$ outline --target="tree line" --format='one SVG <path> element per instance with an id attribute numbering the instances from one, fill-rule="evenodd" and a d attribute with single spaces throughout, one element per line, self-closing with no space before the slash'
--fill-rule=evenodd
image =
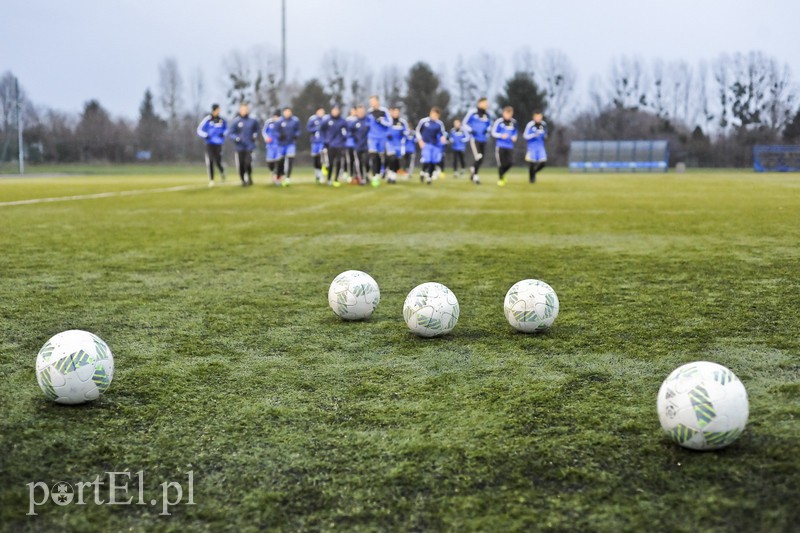
<path id="1" fill-rule="evenodd" d="M 223 58 L 224 90 L 210 91 L 203 71 L 198 68 L 186 75 L 173 57 L 164 59 L 158 66 L 158 83 L 154 90 L 145 87 L 136 120 L 112 116 L 97 99 L 88 100 L 77 116 L 31 102 L 21 90 L 26 155 L 31 162 L 130 162 L 147 155 L 150 161 L 170 162 L 198 161 L 202 156 L 202 144 L 196 140 L 195 129 L 213 99 L 220 102 L 231 117 L 240 101 L 249 101 L 254 114 L 264 120 L 276 108 L 289 103 L 303 120 L 319 106 L 339 104 L 345 107 L 365 102 L 371 94 L 378 94 L 386 104 L 398 105 L 414 124 L 435 104 L 443 109 L 445 122 L 464 115 L 481 95 L 491 98 L 495 111 L 509 104 L 523 126 L 537 109 L 544 112 L 550 131 L 548 151 L 553 164 L 565 164 L 570 140 L 669 139 L 672 163 L 683 161 L 692 166 L 751 166 L 753 143 L 800 143 L 800 117 L 798 94 L 788 66 L 761 52 L 724 54 L 709 62 L 651 61 L 625 56 L 613 59 L 605 75 L 592 77 L 583 99 L 576 94 L 578 75 L 570 59 L 560 50 L 546 50 L 538 54 L 529 48 L 518 49 L 510 58 L 510 68 L 506 68 L 504 58 L 490 52 L 459 58 L 449 67 L 435 67 L 420 61 L 406 70 L 391 64 L 376 70 L 359 54 L 340 50 L 329 50 L 323 57 L 316 76 L 301 82 L 281 83 L 279 55 L 261 45 L 249 50 L 233 50 Z M 0 163 L 16 158 L 14 74 L 8 71 L 0 77 Z M 302 138 L 299 149 L 307 148 L 307 139 Z"/>

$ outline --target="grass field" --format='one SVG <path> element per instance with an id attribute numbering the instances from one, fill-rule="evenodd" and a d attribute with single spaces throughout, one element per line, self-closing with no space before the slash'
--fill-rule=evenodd
<path id="1" fill-rule="evenodd" d="M 478 188 L 451 178 L 428 187 L 406 182 L 393 187 L 333 189 L 300 182 L 285 190 L 266 186 L 205 188 L 202 170 L 111 170 L 115 174 L 0 180 L 0 530 L 186 531 L 343 530 L 798 531 L 800 511 L 800 176 L 725 172 L 655 175 L 574 175 L 547 169 L 533 188 L 517 170 L 504 190 L 490 182 Z M 750 424 L 740 440 L 720 452 L 698 453 L 678 448 L 660 431 L 654 400 L 662 380 L 678 365 L 703 358 L 729 366 L 746 385 L 750 398 Z M 99 401 L 77 408 L 48 403 L 33 375 L 36 353 L 50 335 L 69 328 L 89 329 L 104 338 L 115 353 L 116 375 L 110 389 Z M 108 481 L 107 471 L 144 472 L 144 505 L 40 505 L 29 517 L 29 483 Z M 461 302 L 461 318 L 452 335 L 428 341 L 411 336 L 401 317 L 406 292 L 426 280 L 449 285 Z M 502 298 L 513 282 L 530 277 L 546 280 L 558 292 L 562 310 L 550 334 L 530 336 L 514 333 L 503 318 Z M 382 301 L 373 318 L 364 323 L 342 323 L 327 306 L 327 287 L 337 273 L 352 268 L 370 272 L 380 284 Z M 192 470 L 194 505 L 179 504 L 160 517 L 161 482 L 185 482 Z M 188 186 L 179 190 L 8 206 L 21 200 Z M 128 496 L 137 496 L 135 477 Z"/>

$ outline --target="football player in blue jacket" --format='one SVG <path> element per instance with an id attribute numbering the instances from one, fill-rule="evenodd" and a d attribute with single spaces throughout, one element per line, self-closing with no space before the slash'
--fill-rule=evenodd
<path id="1" fill-rule="evenodd" d="M 469 111 L 464 118 L 463 123 L 463 128 L 471 136 L 470 143 L 474 160 L 471 169 L 472 181 L 477 184 L 480 184 L 479 172 L 484 159 L 486 147 L 490 134 L 489 130 L 492 124 L 492 120 L 488 113 L 489 102 L 487 98 L 482 97 L 477 101 L 477 106 Z"/>
<path id="2" fill-rule="evenodd" d="M 441 112 L 439 107 L 434 106 L 431 110 L 428 117 L 422 119 L 419 123 L 416 130 L 417 134 L 417 138 L 421 151 L 421 162 L 423 166 L 421 181 L 425 181 L 429 186 L 440 171 L 436 168 L 442 163 L 443 153 L 443 147 L 447 142 L 447 138 L 445 126 L 439 119 Z"/>
<path id="3" fill-rule="evenodd" d="M 281 109 L 276 109 L 273 113 L 270 119 L 267 120 L 262 131 L 262 136 L 265 142 L 266 148 L 266 160 L 268 167 L 271 172 L 274 185 L 281 185 L 277 178 L 276 169 L 277 162 L 279 158 L 278 143 L 276 132 L 276 125 L 281 116 Z"/>
<path id="4" fill-rule="evenodd" d="M 368 133 L 368 146 L 371 162 L 370 166 L 371 170 L 373 186 L 380 185 L 380 177 L 385 169 L 386 141 L 391 123 L 391 118 L 389 112 L 385 107 L 381 107 L 379 97 L 374 95 L 369 98 L 370 107 L 367 112 L 367 116 L 369 128 Z"/>
<path id="5" fill-rule="evenodd" d="M 306 125 L 306 129 L 310 136 L 311 155 L 312 155 L 315 173 L 315 181 L 320 184 L 322 177 L 322 154 L 324 147 L 324 140 L 320 132 L 321 125 L 325 116 L 325 109 L 321 107 L 316 110 L 315 114 L 311 115 L 308 119 Z"/>
<path id="6" fill-rule="evenodd" d="M 453 127 L 449 133 L 449 140 L 453 156 L 453 167 L 454 177 L 459 177 L 465 168 L 465 150 L 470 138 L 469 134 L 462 128 L 462 124 L 460 119 L 454 119 L 453 123 Z"/>
<path id="7" fill-rule="evenodd" d="M 529 164 L 529 181 L 532 185 L 536 180 L 536 174 L 546 166 L 547 156 L 544 142 L 547 137 L 547 126 L 543 119 L 542 113 L 537 111 L 533 115 L 532 120 L 526 126 L 523 136 L 527 143 L 526 160 Z"/>
<path id="8" fill-rule="evenodd" d="M 296 142 L 299 137 L 301 128 L 299 119 L 293 115 L 293 111 L 291 107 L 286 107 L 283 111 L 282 116 L 277 122 L 275 128 L 278 141 L 278 147 L 277 154 L 279 159 L 276 163 L 276 177 L 282 186 L 288 186 L 290 182 L 296 150 Z"/>
<path id="9" fill-rule="evenodd" d="M 202 119 L 197 129 L 197 135 L 205 140 L 205 159 L 209 181 L 209 187 L 214 187 L 214 167 L 218 167 L 223 183 L 225 180 L 225 173 L 222 161 L 222 149 L 225 139 L 225 135 L 227 128 L 227 123 L 220 115 L 220 106 L 214 103 L 211 108 L 211 113 Z"/>
<path id="10" fill-rule="evenodd" d="M 405 119 L 400 117 L 400 110 L 397 106 L 390 108 L 391 125 L 387 135 L 386 150 L 387 182 L 391 184 L 396 183 L 397 175 L 400 169 L 400 164 L 405 151 L 405 140 L 406 134 L 409 129 L 408 123 Z"/>
<path id="11" fill-rule="evenodd" d="M 347 133 L 348 133 L 345 145 L 345 152 L 344 161 L 345 167 L 343 172 L 345 181 L 349 181 L 355 177 L 355 159 L 356 155 L 355 148 L 355 141 L 350 132 L 351 131 L 350 126 L 357 118 L 357 111 L 354 105 L 350 110 L 348 117 L 346 117 L 347 127 Z"/>
<path id="12" fill-rule="evenodd" d="M 347 122 L 341 115 L 340 109 L 338 105 L 334 105 L 331 110 L 330 114 L 325 117 L 321 125 L 320 131 L 322 135 L 327 155 L 328 166 L 327 168 L 328 184 L 337 187 L 341 186 L 339 178 L 342 169 L 344 165 L 345 147 L 347 139 Z"/>
<path id="13" fill-rule="evenodd" d="M 353 170 L 353 175 L 358 183 L 365 186 L 367 182 L 369 161 L 368 140 L 369 125 L 365 106 L 360 105 L 356 107 L 356 119 L 348 123 L 348 135 L 354 145 L 355 155 Z"/>
<path id="14" fill-rule="evenodd" d="M 405 140 L 405 154 L 403 160 L 402 170 L 406 175 L 406 179 L 412 175 L 415 169 L 417 147 L 416 130 L 412 128 L 411 122 L 408 129 Z"/>
<path id="15" fill-rule="evenodd" d="M 502 116 L 495 121 L 492 126 L 491 134 L 495 141 L 499 177 L 498 186 L 505 186 L 506 182 L 505 173 L 512 167 L 513 161 L 513 152 L 514 144 L 517 139 L 517 123 L 513 116 L 513 107 L 507 106 L 503 108 Z"/>
<path id="16" fill-rule="evenodd" d="M 246 103 L 241 103 L 239 109 L 239 113 L 231 122 L 230 128 L 226 136 L 234 141 L 236 148 L 236 161 L 241 181 L 243 186 L 248 186 L 253 184 L 252 177 L 252 153 L 255 148 L 260 132 L 260 128 L 257 120 L 249 116 L 249 105 Z"/>

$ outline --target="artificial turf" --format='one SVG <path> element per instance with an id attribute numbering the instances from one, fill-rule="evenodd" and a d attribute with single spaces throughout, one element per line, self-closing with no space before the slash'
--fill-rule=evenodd
<path id="1" fill-rule="evenodd" d="M 486 179 L 481 188 L 451 176 L 428 187 L 413 181 L 377 188 L 315 186 L 303 169 L 292 188 L 273 188 L 258 174 L 256 187 L 205 187 L 202 169 L 112 170 L 106 175 L 0 180 L 0 530 L 182 531 L 343 530 L 797 531 L 800 517 L 800 176 L 720 171 L 653 175 L 574 175 L 548 168 L 533 187 L 520 169 L 503 189 Z M 700 453 L 678 447 L 662 433 L 655 410 L 655 392 L 672 369 L 692 360 L 710 360 L 729 366 L 744 383 L 750 396 L 750 423 L 739 441 L 723 451 Z M 109 391 L 97 402 L 74 408 L 49 403 L 37 385 L 33 366 L 38 349 L 53 333 L 76 328 L 96 332 L 114 351 L 116 372 Z M 144 505 L 42 505 L 29 517 L 29 483 L 108 481 L 107 471 L 144 472 Z M 454 333 L 439 339 L 418 339 L 409 332 L 402 319 L 402 300 L 415 285 L 429 280 L 444 283 L 458 296 L 462 313 Z M 562 310 L 548 335 L 515 333 L 503 319 L 502 300 L 510 285 L 527 277 L 545 280 L 558 292 Z M 367 271 L 380 283 L 381 303 L 370 321 L 342 323 L 327 306 L 327 288 L 334 276 L 347 268 Z M 196 184 L 196 189 L 19 205 L 4 202 Z M 161 482 L 183 482 L 184 500 L 161 517 Z M 193 471 L 194 505 L 185 505 L 188 472 Z M 139 497 L 135 477 L 127 496 Z"/>

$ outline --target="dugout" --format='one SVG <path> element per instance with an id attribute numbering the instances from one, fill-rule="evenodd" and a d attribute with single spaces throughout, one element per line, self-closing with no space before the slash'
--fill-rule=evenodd
<path id="1" fill-rule="evenodd" d="M 631 172 L 660 173 L 667 172 L 669 164 L 669 146 L 668 141 L 660 140 L 638 140 L 634 141 L 571 141 L 568 160 L 570 172 Z"/>
<path id="2" fill-rule="evenodd" d="M 796 145 L 756 145 L 754 148 L 754 170 L 757 172 L 796 172 L 800 171 L 800 146 Z"/>

